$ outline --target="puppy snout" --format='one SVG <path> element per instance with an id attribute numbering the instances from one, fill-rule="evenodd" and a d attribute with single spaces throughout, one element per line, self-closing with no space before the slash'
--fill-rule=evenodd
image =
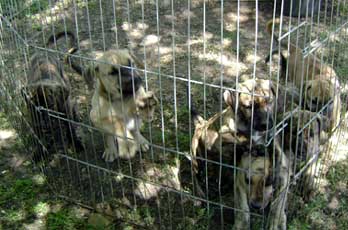
<path id="1" fill-rule="evenodd" d="M 256 202 L 252 201 L 250 203 L 251 208 L 256 209 L 261 209 L 262 208 L 262 204 L 260 202 Z"/>
<path id="2" fill-rule="evenodd" d="M 265 119 L 260 121 L 258 125 L 259 131 L 264 131 L 273 127 L 273 119 L 271 118 L 267 119 L 269 120 Z"/>

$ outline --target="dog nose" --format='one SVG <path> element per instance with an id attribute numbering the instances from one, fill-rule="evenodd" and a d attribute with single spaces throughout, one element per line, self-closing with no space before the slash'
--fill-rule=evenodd
<path id="1" fill-rule="evenodd" d="M 250 204 L 251 208 L 256 209 L 261 209 L 262 205 L 261 203 L 257 202 L 255 202 L 251 201 Z"/>

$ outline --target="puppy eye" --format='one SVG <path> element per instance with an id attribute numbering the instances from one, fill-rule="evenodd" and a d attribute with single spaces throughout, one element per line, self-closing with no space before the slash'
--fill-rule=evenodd
<path id="1" fill-rule="evenodd" d="M 119 73 L 119 72 L 118 68 L 114 67 L 113 66 L 109 74 L 112 75 L 118 75 Z"/>
<path id="2" fill-rule="evenodd" d="M 245 179 L 245 183 L 247 184 L 250 184 L 250 181 L 248 177 L 246 175 Z"/>
<path id="3" fill-rule="evenodd" d="M 266 186 L 271 186 L 273 184 L 273 180 L 271 176 L 269 176 L 266 178 L 265 185 Z"/>

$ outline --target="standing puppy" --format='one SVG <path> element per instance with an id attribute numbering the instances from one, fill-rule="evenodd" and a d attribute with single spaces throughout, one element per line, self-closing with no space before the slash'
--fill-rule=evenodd
<path id="1" fill-rule="evenodd" d="M 75 150 L 82 147 L 80 142 L 77 138 L 74 125 L 66 120 L 78 120 L 74 101 L 70 98 L 71 87 L 70 82 L 64 71 L 64 67 L 60 61 L 56 54 L 48 52 L 35 52 L 30 59 L 30 65 L 27 77 L 27 85 L 23 87 L 22 92 L 30 112 L 32 126 L 34 131 L 40 142 L 37 145 L 39 149 L 39 153 L 34 155 L 34 160 L 41 160 L 48 152 L 55 151 L 65 151 L 69 144 L 73 145 Z M 75 37 L 73 33 L 67 31 L 63 31 L 51 36 L 48 40 L 47 47 L 51 46 L 57 40 L 65 36 L 70 38 L 70 45 L 73 49 L 75 45 Z M 64 119 L 58 119 L 50 114 L 58 115 Z M 68 53 L 72 50 L 71 48 Z"/>
<path id="2" fill-rule="evenodd" d="M 152 91 L 146 92 L 142 84 L 142 80 L 139 74 L 134 68 L 134 62 L 140 63 L 126 50 L 115 50 L 114 49 L 105 52 L 97 61 L 95 65 L 94 71 L 96 78 L 96 84 L 94 93 L 92 99 L 92 108 L 90 112 L 90 118 L 94 125 L 106 132 L 106 146 L 103 157 L 107 162 L 113 162 L 117 157 L 131 159 L 139 149 L 146 151 L 149 149 L 148 142 L 140 133 L 140 128 L 142 124 L 142 119 L 152 120 L 155 107 L 158 101 Z"/>

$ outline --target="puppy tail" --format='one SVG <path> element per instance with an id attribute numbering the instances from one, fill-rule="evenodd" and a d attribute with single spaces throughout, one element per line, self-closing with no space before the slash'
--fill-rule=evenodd
<path id="1" fill-rule="evenodd" d="M 79 50 L 77 46 L 77 42 L 74 33 L 73 33 L 69 31 L 61 31 L 60 33 L 54 34 L 50 36 L 47 43 L 47 47 L 52 46 L 58 40 L 65 36 L 70 37 L 70 42 L 69 46 L 70 46 L 69 50 L 67 51 L 68 55 L 64 58 L 64 62 L 70 65 L 74 71 L 75 71 L 84 78 L 85 81 L 87 85 L 90 90 L 93 89 L 94 79 L 90 69 L 89 68 L 85 68 L 81 62 L 81 60 L 77 61 L 76 57 L 72 58 L 71 54 L 75 54 Z"/>
<path id="2" fill-rule="evenodd" d="M 76 72 L 82 76 L 84 76 L 85 75 L 84 70 L 84 68 L 80 65 L 73 61 L 70 55 L 75 53 L 79 50 L 77 46 L 77 42 L 74 33 L 73 33 L 69 31 L 62 31 L 55 34 L 53 34 L 49 37 L 46 45 L 49 47 L 55 44 L 56 42 L 57 41 L 63 37 L 69 37 L 69 47 L 70 47 L 67 52 L 69 54 L 64 58 L 64 62 L 70 65 Z M 90 86 L 89 82 L 87 82 L 86 78 L 85 78 L 87 85 Z"/>
<path id="3" fill-rule="evenodd" d="M 70 54 L 77 51 L 76 39 L 75 34 L 69 31 L 62 31 L 55 34 L 52 34 L 48 39 L 46 46 L 49 47 L 52 45 L 53 45 L 57 42 L 56 41 L 63 37 L 69 37 L 69 48 L 68 53 Z"/>
<path id="4" fill-rule="evenodd" d="M 199 114 L 192 102 L 192 95 L 190 95 L 190 91 L 189 86 L 190 83 L 188 81 L 187 90 L 186 88 L 187 92 L 186 90 L 187 96 L 187 104 L 190 109 L 191 119 L 193 122 L 196 127 L 197 122 L 198 123 L 200 123 L 200 121 L 204 120 Z"/>
<path id="5" fill-rule="evenodd" d="M 279 50 L 278 48 L 279 46 L 279 42 L 278 38 L 276 34 L 273 30 L 273 25 L 277 25 L 280 24 L 280 19 L 278 18 L 274 19 L 273 21 L 273 19 L 269 20 L 266 25 L 266 30 L 269 35 L 272 36 L 272 30 L 273 32 L 273 39 L 274 45 L 272 46 L 272 50 L 270 54 L 265 58 L 265 63 L 267 63 L 270 61 L 274 54 L 278 54 Z M 280 53 L 280 62 L 281 70 L 284 74 L 285 73 L 287 64 L 287 61 L 281 51 Z"/>

